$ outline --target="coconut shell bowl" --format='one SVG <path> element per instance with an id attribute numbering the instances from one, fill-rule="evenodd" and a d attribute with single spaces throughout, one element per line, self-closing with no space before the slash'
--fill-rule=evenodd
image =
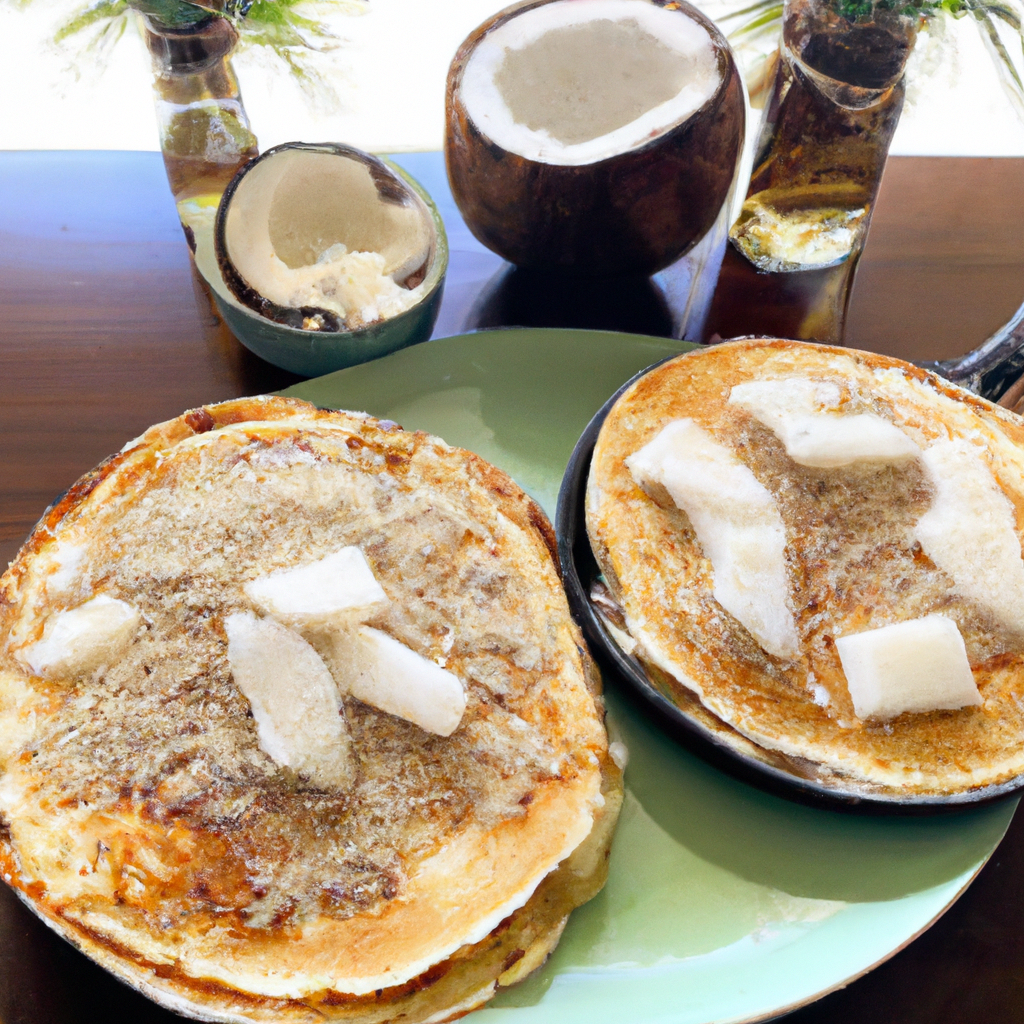
<path id="1" fill-rule="evenodd" d="M 197 267 L 210 288 L 221 316 L 241 343 L 267 362 L 309 378 L 374 359 L 429 339 L 439 310 L 448 260 L 447 239 L 442 219 L 429 195 L 405 170 L 390 162 L 341 144 L 288 143 L 269 150 L 242 168 L 228 186 L 217 207 L 200 203 L 181 211 L 192 236 Z"/>

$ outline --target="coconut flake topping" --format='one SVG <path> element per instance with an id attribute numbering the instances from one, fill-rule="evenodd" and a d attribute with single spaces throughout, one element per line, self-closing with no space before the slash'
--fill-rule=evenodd
<path id="1" fill-rule="evenodd" d="M 596 162 L 646 143 L 692 115 L 714 94 L 721 80 L 712 39 L 704 27 L 678 10 L 666 10 L 641 0 L 565 0 L 533 8 L 500 24 L 484 36 L 467 62 L 460 91 L 469 116 L 485 135 L 506 150 L 532 160 L 555 165 L 580 165 Z"/>
<path id="2" fill-rule="evenodd" d="M 265 287 L 265 296 L 281 305 L 293 308 L 308 306 L 328 309 L 338 314 L 350 329 L 395 316 L 415 305 L 425 293 L 425 286 L 421 285 L 414 289 L 403 288 L 385 273 L 385 257 L 379 253 L 360 251 L 349 252 L 344 243 L 335 243 L 318 255 L 315 265 L 291 269 L 274 253 L 268 258 L 274 274 L 271 285 Z"/>

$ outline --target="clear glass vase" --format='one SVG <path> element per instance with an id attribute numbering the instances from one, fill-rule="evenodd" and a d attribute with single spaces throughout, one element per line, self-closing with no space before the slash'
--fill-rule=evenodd
<path id="1" fill-rule="evenodd" d="M 780 53 L 772 96 L 765 109 L 748 194 L 730 234 L 730 241 L 704 337 L 761 334 L 840 343 L 856 264 L 862 249 L 889 148 L 903 106 L 905 65 L 916 39 L 918 15 L 855 0 L 786 0 Z"/>
<path id="2" fill-rule="evenodd" d="M 152 18 L 143 18 L 145 40 L 152 56 L 155 98 L 162 152 L 170 186 L 188 235 L 188 209 L 218 198 L 239 167 L 258 155 L 257 142 L 249 125 L 230 57 L 239 37 L 227 19 L 213 16 L 196 25 L 171 29 Z"/>

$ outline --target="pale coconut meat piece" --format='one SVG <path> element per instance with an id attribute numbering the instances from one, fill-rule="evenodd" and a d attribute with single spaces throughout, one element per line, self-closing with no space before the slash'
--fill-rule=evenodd
<path id="1" fill-rule="evenodd" d="M 842 399 L 840 388 L 833 382 L 816 381 L 799 378 L 785 378 L 774 380 L 755 380 L 736 385 L 730 390 L 730 402 L 740 407 L 773 432 L 785 446 L 787 454 L 798 464 L 816 468 L 837 468 L 862 463 L 897 463 L 918 457 L 921 451 L 913 440 L 896 425 L 874 413 L 864 412 L 850 413 L 841 411 Z"/>
<path id="2" fill-rule="evenodd" d="M 244 585 L 244 592 L 263 612 L 295 628 L 353 624 L 358 625 L 386 606 L 388 599 L 361 550 L 354 546 L 348 546 L 312 562 L 293 568 L 280 570 L 258 577 Z"/>
<path id="3" fill-rule="evenodd" d="M 363 625 L 354 633 L 341 637 L 335 648 L 348 690 L 354 697 L 381 710 L 411 722 L 430 732 L 447 738 L 459 727 L 468 700 L 463 685 L 458 677 L 381 631 Z"/>
<path id="4" fill-rule="evenodd" d="M 249 612 L 238 612 L 224 618 L 224 628 L 228 641 L 227 656 L 234 682 L 250 704 L 261 749 L 278 765 L 290 768 L 316 788 L 348 788 L 354 773 L 348 730 L 337 686 L 320 656 L 298 633 L 270 619 L 261 619 Z"/>
<path id="5" fill-rule="evenodd" d="M 48 619 L 40 639 L 17 652 L 18 659 L 35 674 L 48 678 L 80 675 L 113 663 L 128 645 L 142 621 L 140 612 L 128 603 L 101 593 L 73 609 L 57 612 Z"/>
<path id="6" fill-rule="evenodd" d="M 625 460 L 631 476 L 643 488 L 665 490 L 676 506 L 686 513 L 702 550 L 713 566 L 713 596 L 725 610 L 735 617 L 770 655 L 791 659 L 799 655 L 800 643 L 790 602 L 785 554 L 786 536 L 777 501 L 736 456 L 691 419 L 683 418 L 668 423 L 650 442 Z"/>
<path id="7" fill-rule="evenodd" d="M 497 27 L 484 37 L 467 64 L 461 91 L 468 113 L 492 140 L 511 152 L 545 163 L 569 165 L 592 163 L 645 143 L 692 115 L 714 94 L 722 79 L 711 38 L 703 25 L 641 0 L 576 0 L 535 7 Z"/>
<path id="8" fill-rule="evenodd" d="M 963 638 L 955 622 L 942 614 L 931 615 L 837 638 L 835 642 L 856 714 L 861 718 L 888 719 L 904 713 L 918 713 L 980 705 L 982 700 L 972 674 Z"/>
<path id="9" fill-rule="evenodd" d="M 267 152 L 236 178 L 223 198 L 216 228 L 217 257 L 226 282 L 238 299 L 269 318 L 314 330 L 352 329 L 400 314 L 423 298 L 422 284 L 434 242 L 434 228 L 426 203 L 380 160 L 346 147 L 288 144 Z M 290 318 L 281 311 L 299 311 Z"/>
<path id="10" fill-rule="evenodd" d="M 930 507 L 914 526 L 913 535 L 925 554 L 952 579 L 954 590 L 975 603 L 1003 627 L 1019 635 L 1024 634 L 1024 565 L 1014 506 L 991 471 L 982 448 L 968 439 L 939 440 L 923 451 L 921 458 L 935 493 Z"/>

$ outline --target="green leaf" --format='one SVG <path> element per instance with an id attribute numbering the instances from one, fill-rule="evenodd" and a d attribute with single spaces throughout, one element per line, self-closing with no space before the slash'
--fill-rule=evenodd
<path id="1" fill-rule="evenodd" d="M 999 34 L 992 15 L 1003 17 L 1001 13 L 991 10 L 988 3 L 975 3 L 975 0 L 970 0 L 974 17 L 978 21 L 983 40 L 992 57 L 1003 88 L 1019 116 L 1024 120 L 1024 83 Z M 1020 32 L 1020 20 L 1013 28 Z"/>
<path id="2" fill-rule="evenodd" d="M 723 22 L 746 17 L 753 15 L 759 15 L 768 9 L 783 6 L 775 0 L 756 0 L 758 1 L 747 7 L 719 16 L 717 22 Z"/>
<path id="3" fill-rule="evenodd" d="M 1015 31 L 1020 32 L 1022 27 L 1022 21 L 1020 13 L 1008 4 L 995 2 L 976 3 L 973 8 L 975 11 L 984 10 L 988 15 L 997 17 L 1011 26 Z"/>
<path id="4" fill-rule="evenodd" d="M 734 38 L 766 31 L 770 28 L 781 28 L 783 4 L 774 2 L 761 13 L 761 14 L 742 25 L 729 34 L 729 38 Z"/>
<path id="5" fill-rule="evenodd" d="M 62 42 L 69 37 L 90 28 L 104 21 L 114 20 L 128 11 L 128 0 L 99 0 L 101 1 L 75 14 L 59 28 L 55 36 L 56 42 Z"/>

